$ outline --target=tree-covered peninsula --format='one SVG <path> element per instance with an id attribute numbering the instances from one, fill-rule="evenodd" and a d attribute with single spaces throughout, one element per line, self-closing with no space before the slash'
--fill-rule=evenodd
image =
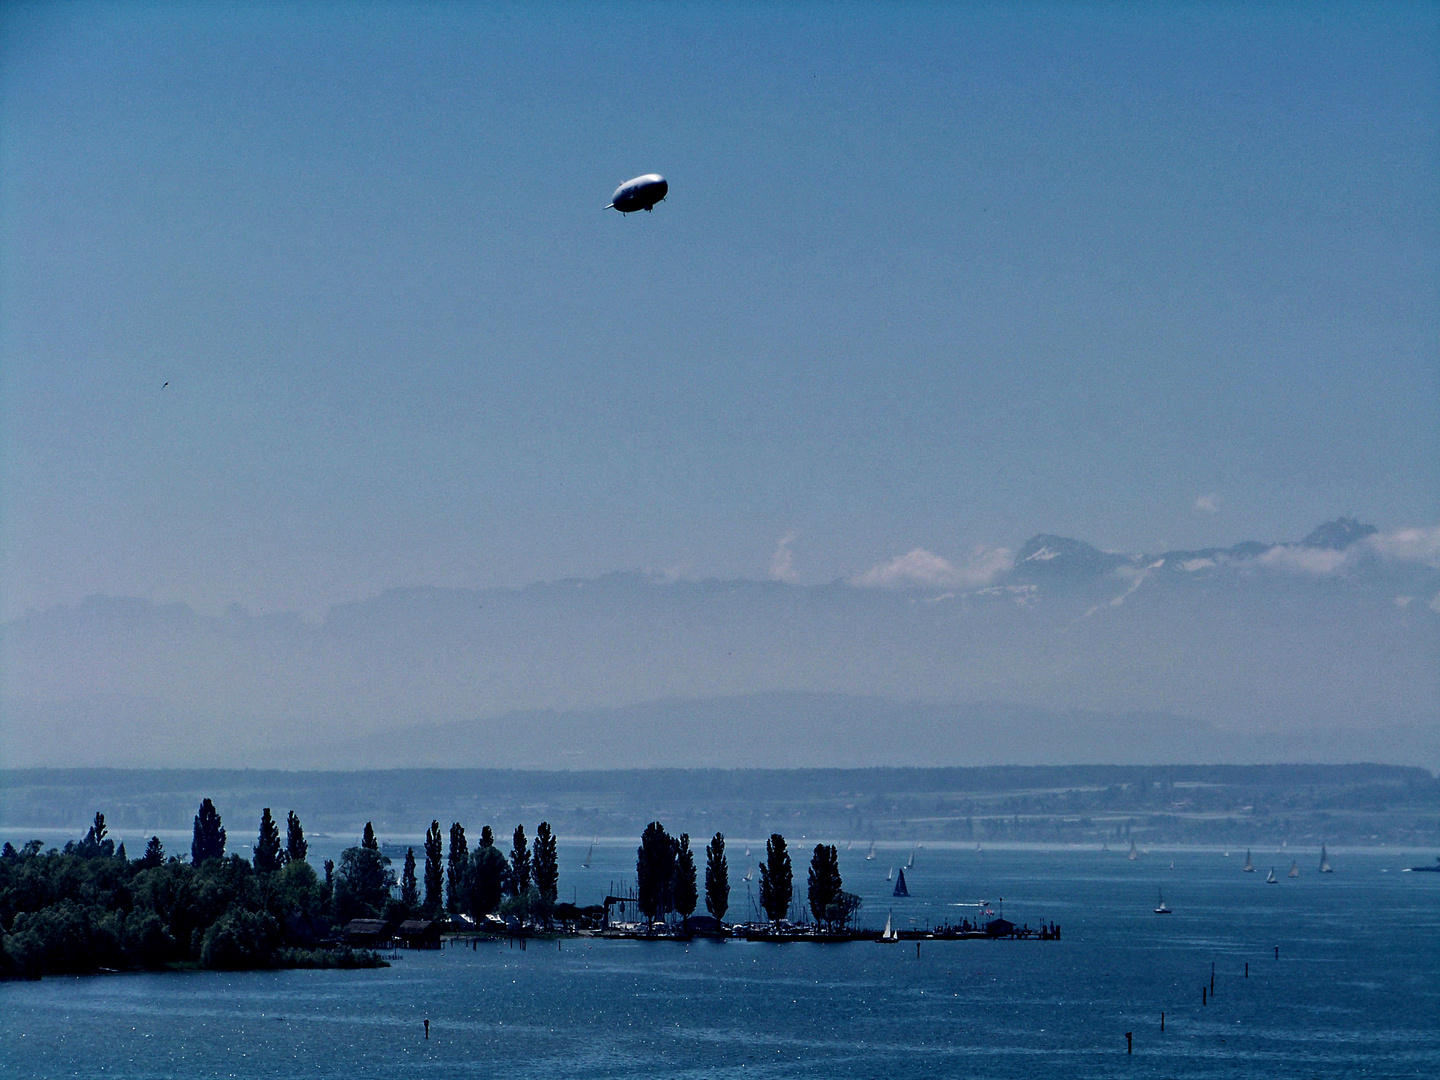
<path id="1" fill-rule="evenodd" d="M 153 836 L 141 856 L 132 859 L 108 837 L 104 816 L 98 813 L 84 838 L 44 852 L 35 840 L 18 849 L 7 843 L 0 855 L 0 976 L 17 977 L 190 967 L 229 969 L 328 966 L 376 966 L 383 963 L 375 953 L 320 947 L 333 938 L 334 886 L 318 876 L 306 860 L 306 844 L 299 819 L 290 814 L 287 845 L 281 846 L 278 827 L 266 809 L 252 861 L 224 852 L 226 835 L 218 813 L 207 798 L 196 815 L 190 859 L 167 856 L 158 838 Z"/>

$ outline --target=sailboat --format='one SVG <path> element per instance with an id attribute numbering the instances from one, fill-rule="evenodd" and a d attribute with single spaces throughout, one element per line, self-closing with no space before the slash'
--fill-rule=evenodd
<path id="1" fill-rule="evenodd" d="M 893 880 L 895 872 L 895 868 L 891 867 L 888 871 L 885 879 L 887 882 Z"/>
<path id="2" fill-rule="evenodd" d="M 1169 869 L 1173 870 L 1175 869 L 1175 865 L 1173 859 L 1170 864 L 1170 865 Z"/>
<path id="3" fill-rule="evenodd" d="M 907 897 L 910 895 L 908 891 L 903 868 L 899 872 L 898 878 L 895 884 L 893 895 L 897 897 Z"/>
<path id="4" fill-rule="evenodd" d="M 1292 865 L 1286 877 L 1293 878 L 1298 878 L 1300 874 L 1297 861 L 1292 861 Z"/>
<path id="5" fill-rule="evenodd" d="M 1171 909 L 1165 904 L 1163 897 L 1163 890 L 1159 892 L 1158 905 L 1153 911 L 1157 914 L 1167 914 L 1171 913 Z"/>
<path id="6" fill-rule="evenodd" d="M 581 867 L 588 869 L 591 865 L 595 841 L 593 839 Z"/>
<path id="7" fill-rule="evenodd" d="M 892 928 L 892 920 L 890 914 L 887 913 L 887 921 L 883 932 L 879 939 L 883 943 L 894 943 L 899 941 L 898 932 Z"/>
<path id="8" fill-rule="evenodd" d="M 910 853 L 909 858 L 905 866 L 908 869 L 913 869 L 915 858 L 915 851 L 912 847 L 912 852 Z"/>
<path id="9" fill-rule="evenodd" d="M 747 858 L 751 856 L 751 850 L 748 845 L 745 851 L 745 855 Z"/>
<path id="10" fill-rule="evenodd" d="M 1127 859 L 1131 861 L 1137 860 L 1139 856 L 1135 843 L 1132 839 L 1132 843 L 1128 854 Z"/>
<path id="11" fill-rule="evenodd" d="M 1275 875 L 1273 867 L 1271 868 L 1265 880 L 1267 884 L 1274 884 L 1279 882 Z"/>
<path id="12" fill-rule="evenodd" d="M 748 882 L 752 880 L 754 876 L 754 867 L 749 867 L 743 878 L 744 881 Z"/>
<path id="13" fill-rule="evenodd" d="M 873 839 L 870 843 L 866 857 L 867 861 L 873 860 L 875 857 L 875 845 Z"/>
<path id="14" fill-rule="evenodd" d="M 1251 851 L 1247 848 L 1245 863 L 1242 869 L 1244 872 L 1251 873 L 1255 872 L 1251 856 Z"/>
<path id="15" fill-rule="evenodd" d="M 1325 845 L 1323 843 L 1320 857 L 1319 873 L 1332 873 L 1333 871 L 1328 861 Z"/>

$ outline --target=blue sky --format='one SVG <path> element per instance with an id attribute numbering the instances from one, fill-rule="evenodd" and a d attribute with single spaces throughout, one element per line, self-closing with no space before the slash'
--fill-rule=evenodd
<path id="1" fill-rule="evenodd" d="M 482 6 L 459 4 L 9 4 L 0 16 L 0 496 L 4 617 L 96 592 L 310 613 L 399 584 L 502 585 L 625 569 L 762 578 L 787 534 L 797 581 L 854 575 L 917 546 L 956 559 L 976 545 L 1014 546 L 1041 530 L 1131 550 L 1295 537 L 1342 511 L 1393 529 L 1440 519 L 1440 11 L 1427 5 Z M 649 216 L 602 211 L 619 181 L 654 169 L 670 178 L 672 197 Z"/>

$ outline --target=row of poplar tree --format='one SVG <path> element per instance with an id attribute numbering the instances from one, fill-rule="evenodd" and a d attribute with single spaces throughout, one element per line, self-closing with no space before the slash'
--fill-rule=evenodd
<path id="1" fill-rule="evenodd" d="M 360 844 L 342 851 L 338 867 L 333 860 L 324 861 L 325 885 L 335 917 L 342 921 L 365 916 L 437 916 L 447 913 L 465 913 L 477 918 L 496 912 L 522 920 L 549 920 L 555 912 L 558 888 L 557 842 L 548 822 L 540 822 L 533 844 L 528 842 L 523 825 L 516 825 L 508 858 L 497 846 L 492 828 L 484 825 L 476 849 L 470 850 L 463 824 L 456 822 L 450 826 L 447 852 L 439 821 L 433 820 L 422 845 L 423 871 L 412 847 L 407 850 L 398 880 L 389 857 L 382 853 L 371 821 L 365 824 Z M 305 861 L 309 849 L 300 820 L 292 810 L 287 814 L 285 843 L 270 808 L 263 809 L 251 862 L 257 872 L 274 872 L 291 861 Z M 225 854 L 226 832 L 211 799 L 205 799 L 195 817 L 191 853 L 194 864 Z M 152 838 L 152 845 L 159 852 L 159 840 Z"/>
<path id="2" fill-rule="evenodd" d="M 688 920 L 698 904 L 697 871 L 688 833 L 673 838 L 658 820 L 645 827 L 637 853 L 637 905 L 649 922 L 664 921 L 672 911 Z M 861 897 L 843 890 L 836 846 L 817 844 L 813 850 L 808 877 L 808 904 L 815 923 L 836 931 L 847 925 L 861 905 Z M 775 832 L 767 841 L 765 862 L 760 865 L 760 905 L 774 924 L 786 919 L 794 897 L 793 866 L 784 836 Z M 705 900 L 707 911 L 720 924 L 729 910 L 730 885 L 724 834 L 717 832 L 706 847 Z"/>
<path id="3" fill-rule="evenodd" d="M 369 915 L 433 916 L 462 913 L 478 918 L 494 913 L 520 920 L 549 922 L 556 913 L 559 876 L 556 839 L 548 823 L 542 821 L 531 844 L 522 825 L 515 826 L 508 856 L 497 847 L 491 826 L 484 825 L 476 849 L 470 850 L 463 824 L 455 821 L 449 830 L 447 851 L 439 821 L 433 819 L 423 843 L 423 873 L 413 847 L 408 848 L 398 880 L 399 899 L 392 895 L 397 879 L 369 821 L 365 825 L 360 845 L 342 851 L 339 866 L 325 860 L 325 882 L 335 917 L 342 920 Z M 671 913 L 690 919 L 699 903 L 698 873 L 688 833 L 673 838 L 658 820 L 645 827 L 637 853 L 637 906 L 650 923 L 665 921 Z M 817 844 L 812 851 L 807 884 L 807 903 L 815 923 L 835 930 L 848 924 L 861 904 L 861 898 L 844 890 L 835 845 Z M 759 902 L 768 919 L 777 923 L 787 918 L 794 898 L 794 871 L 785 837 L 777 832 L 767 840 L 765 861 L 760 865 Z M 293 811 L 288 813 L 286 840 L 282 847 L 279 827 L 269 808 L 263 810 L 252 862 L 256 872 L 273 872 L 293 860 L 304 861 L 308 848 L 301 823 Z M 716 832 L 705 848 L 705 905 L 711 916 L 722 924 L 729 909 L 730 886 L 724 834 Z M 224 853 L 225 831 L 212 802 L 206 798 L 195 818 L 192 860 L 197 864 Z"/>

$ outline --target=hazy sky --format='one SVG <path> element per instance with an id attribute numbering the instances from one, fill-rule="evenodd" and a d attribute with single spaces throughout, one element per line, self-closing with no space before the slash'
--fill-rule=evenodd
<path id="1" fill-rule="evenodd" d="M 1440 9 L 1432 5 L 775 5 L 9 4 L 0 18 L 0 388 L 3 392 L 3 615 L 104 592 L 312 613 L 396 584 L 501 585 L 626 568 L 763 577 L 783 536 L 800 582 L 853 574 L 918 545 L 949 557 L 1052 530 L 1127 550 L 1295 537 L 1342 511 L 1390 528 L 1440 521 Z M 668 176 L 672 197 L 647 216 L 602 210 L 619 181 L 653 169 Z"/>

